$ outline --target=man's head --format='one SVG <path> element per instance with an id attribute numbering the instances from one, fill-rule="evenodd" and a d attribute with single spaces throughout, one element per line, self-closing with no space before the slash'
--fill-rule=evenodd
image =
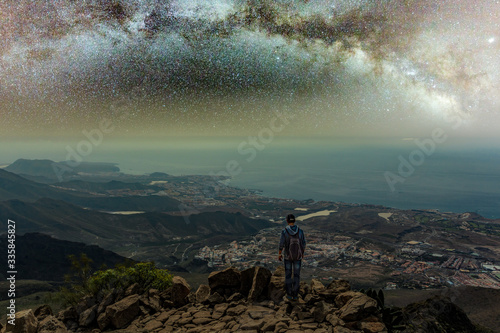
<path id="1" fill-rule="evenodd" d="M 286 220 L 289 225 L 293 225 L 295 222 L 295 216 L 292 214 L 288 214 L 286 218 Z"/>

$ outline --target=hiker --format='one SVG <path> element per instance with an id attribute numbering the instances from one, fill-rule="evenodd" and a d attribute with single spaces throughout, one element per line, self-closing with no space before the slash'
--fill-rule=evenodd
<path id="1" fill-rule="evenodd" d="M 284 259 L 285 271 L 285 283 L 287 295 L 287 299 L 292 300 L 298 300 L 298 295 L 300 287 L 300 279 L 301 261 L 304 254 L 306 243 L 304 233 L 295 223 L 295 217 L 293 214 L 289 214 L 286 219 L 288 225 L 282 230 L 279 246 L 279 262 Z M 282 253 L 284 249 L 284 257 Z M 293 280 L 292 277 L 292 272 L 293 274 Z"/>

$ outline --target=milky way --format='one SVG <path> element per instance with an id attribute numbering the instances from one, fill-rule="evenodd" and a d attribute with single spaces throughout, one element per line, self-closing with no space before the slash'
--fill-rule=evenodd
<path id="1" fill-rule="evenodd" d="M 329 0 L 291 1 L 236 0 L 214 1 L 140 1 L 136 0 L 42 1 L 8 1 L 0 3 L 0 99 L 0 129 L 3 135 L 15 136 L 72 135 L 97 124 L 103 118 L 112 118 L 122 135 L 231 135 L 254 132 L 266 124 L 277 111 L 294 116 L 295 126 L 282 134 L 323 135 L 421 135 L 456 118 L 461 119 L 462 131 L 470 134 L 497 135 L 499 127 L 500 77 L 500 1 L 467 1 L 410 0 L 402 1 L 333 1 Z"/>

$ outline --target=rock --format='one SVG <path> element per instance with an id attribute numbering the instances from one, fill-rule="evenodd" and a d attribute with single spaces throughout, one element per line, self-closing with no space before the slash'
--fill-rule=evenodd
<path id="1" fill-rule="evenodd" d="M 202 303 L 207 301 L 210 295 L 210 287 L 207 285 L 201 284 L 203 285 L 200 285 L 195 294 L 196 303 Z"/>
<path id="2" fill-rule="evenodd" d="M 253 280 L 255 273 L 257 267 L 252 267 L 241 271 L 240 276 L 240 290 L 241 294 L 247 297 L 250 290 L 252 286 Z"/>
<path id="3" fill-rule="evenodd" d="M 108 317 L 104 311 L 103 313 L 99 314 L 97 318 L 97 322 L 98 326 L 101 330 L 103 330 L 108 327 L 111 323 L 109 316 Z"/>
<path id="4" fill-rule="evenodd" d="M 148 321 L 144 327 L 144 329 L 148 332 L 152 332 L 158 328 L 162 327 L 163 325 L 164 324 L 160 321 L 154 319 L 149 321 Z"/>
<path id="5" fill-rule="evenodd" d="M 137 294 L 142 294 L 143 290 L 142 289 L 138 283 L 134 283 L 127 288 L 125 292 L 125 296 L 129 296 Z"/>
<path id="6" fill-rule="evenodd" d="M 261 297 L 261 295 L 267 295 L 268 291 L 267 291 L 271 276 L 271 272 L 267 269 L 263 267 L 256 267 L 253 278 L 252 283 L 250 290 L 248 294 L 248 300 L 255 301 Z"/>
<path id="7" fill-rule="evenodd" d="M 49 316 L 53 316 L 53 312 L 50 306 L 46 304 L 38 307 L 34 310 L 34 315 L 37 319 L 39 322 Z"/>
<path id="8" fill-rule="evenodd" d="M 339 311 L 339 318 L 345 321 L 356 321 L 364 318 L 376 311 L 377 303 L 375 300 L 363 294 L 359 295 L 356 295 L 347 302 Z"/>
<path id="9" fill-rule="evenodd" d="M 238 306 L 228 308 L 226 311 L 226 314 L 230 316 L 238 316 L 245 312 L 247 309 L 247 307 L 243 305 L 236 305 Z"/>
<path id="10" fill-rule="evenodd" d="M 74 307 L 69 307 L 67 308 L 62 310 L 58 313 L 57 318 L 62 321 L 65 322 L 69 320 L 74 320 L 78 319 L 79 316 Z"/>
<path id="11" fill-rule="evenodd" d="M 181 306 L 187 303 L 185 298 L 189 295 L 190 291 L 190 287 L 189 285 L 184 278 L 178 276 L 174 276 L 172 280 L 172 286 L 169 288 L 171 293 L 170 295 L 170 299 L 174 304 L 176 306 Z"/>
<path id="12" fill-rule="evenodd" d="M 336 326 L 340 326 L 344 325 L 344 323 L 337 315 L 333 314 L 328 314 L 326 317 L 326 319 L 331 325 L 335 327 Z"/>
<path id="13" fill-rule="evenodd" d="M 241 293 L 240 293 L 239 292 L 232 294 L 227 300 L 227 302 L 231 303 L 232 302 L 237 302 L 245 298 L 244 297 Z"/>
<path id="14" fill-rule="evenodd" d="M 6 327 L 6 332 L 19 333 L 36 333 L 38 324 L 38 321 L 35 316 L 32 310 L 28 309 L 29 310 L 23 310 L 15 313 L 15 325 L 11 325 L 8 321 Z"/>
<path id="15" fill-rule="evenodd" d="M 383 323 L 379 322 L 361 322 L 360 326 L 361 330 L 365 333 L 372 333 L 387 332 L 386 326 Z"/>
<path id="16" fill-rule="evenodd" d="M 240 325 L 239 330 L 245 330 L 243 331 L 253 330 L 257 330 L 257 331 L 264 325 L 264 321 L 265 320 L 261 319 L 256 320 L 249 317 L 244 317 L 240 319 Z"/>
<path id="17" fill-rule="evenodd" d="M 79 326 L 86 327 L 90 326 L 94 321 L 96 318 L 96 314 L 98 306 L 99 305 L 95 305 L 90 308 L 82 312 L 79 317 Z"/>
<path id="18" fill-rule="evenodd" d="M 228 307 L 228 304 L 226 303 L 222 303 L 224 304 L 219 304 L 215 305 L 214 310 L 212 314 L 212 318 L 217 320 L 223 317 Z"/>
<path id="19" fill-rule="evenodd" d="M 299 295 L 303 296 L 301 297 L 303 298 L 308 294 L 310 290 L 310 286 L 305 281 L 301 281 L 300 284 Z"/>
<path id="20" fill-rule="evenodd" d="M 105 315 L 109 318 L 111 323 L 114 327 L 119 329 L 122 328 L 133 320 L 140 311 L 139 306 L 139 295 L 131 295 L 111 305 L 106 308 Z"/>
<path id="21" fill-rule="evenodd" d="M 212 322 L 213 319 L 211 318 L 201 317 L 203 318 L 195 318 L 191 321 L 196 325 L 204 325 L 209 323 Z"/>
<path id="22" fill-rule="evenodd" d="M 341 279 L 337 280 L 333 280 L 327 287 L 327 289 L 331 290 L 337 293 L 340 293 L 345 292 L 351 290 L 351 288 L 349 282 L 346 280 Z"/>
<path id="23" fill-rule="evenodd" d="M 271 300 L 277 304 L 282 303 L 283 297 L 286 293 L 285 288 L 284 278 L 285 274 L 284 266 L 280 265 L 275 271 L 271 277 L 268 287 L 268 296 Z"/>
<path id="24" fill-rule="evenodd" d="M 218 292 L 214 292 L 209 296 L 208 301 L 211 304 L 216 304 L 223 303 L 225 301 L 224 297 L 221 296 Z"/>
<path id="25" fill-rule="evenodd" d="M 469 319 L 464 311 L 456 305 L 452 303 L 449 297 L 435 296 L 424 301 L 410 304 L 403 309 L 404 317 L 408 319 L 407 327 L 423 327 L 426 332 L 474 332 L 474 325 Z"/>
<path id="26" fill-rule="evenodd" d="M 39 321 L 37 333 L 67 333 L 68 331 L 65 326 L 62 322 L 52 315 L 47 315 L 43 320 Z"/>
<path id="27" fill-rule="evenodd" d="M 325 319 L 327 315 L 332 309 L 330 305 L 323 301 L 319 301 L 314 309 L 313 314 L 314 320 L 319 323 L 323 322 Z"/>
<path id="28" fill-rule="evenodd" d="M 326 288 L 323 283 L 319 280 L 315 279 L 312 279 L 311 282 L 310 286 L 310 290 L 312 294 L 317 295 Z"/>
<path id="29" fill-rule="evenodd" d="M 339 294 L 335 299 L 335 304 L 340 308 L 344 306 L 349 300 L 356 296 L 364 295 L 363 293 L 354 291 L 349 291 Z"/>
<path id="30" fill-rule="evenodd" d="M 270 315 L 274 316 L 276 312 L 272 309 L 265 307 L 252 305 L 247 308 L 246 313 L 250 318 L 255 319 L 261 319 L 265 317 L 266 316 Z"/>
<path id="31" fill-rule="evenodd" d="M 113 291 L 109 292 L 104 296 L 97 309 L 97 313 L 98 315 L 104 312 L 107 306 L 111 305 L 115 300 L 115 292 L 113 288 Z"/>
<path id="32" fill-rule="evenodd" d="M 209 275 L 208 279 L 210 288 L 214 289 L 222 287 L 236 287 L 240 288 L 241 284 L 241 273 L 234 267 L 230 267 L 224 270 L 213 272 Z"/>
<path id="33" fill-rule="evenodd" d="M 84 296 L 80 301 L 75 307 L 76 310 L 78 314 L 79 314 L 96 304 L 96 300 L 95 297 L 88 296 Z"/>
<path id="34" fill-rule="evenodd" d="M 356 332 L 349 329 L 341 326 L 340 326 L 335 326 L 333 332 L 336 333 L 351 333 Z M 359 332 L 358 330 L 357 332 Z"/>

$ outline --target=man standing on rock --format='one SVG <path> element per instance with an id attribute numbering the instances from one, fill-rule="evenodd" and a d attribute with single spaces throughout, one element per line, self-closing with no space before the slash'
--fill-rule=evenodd
<path id="1" fill-rule="evenodd" d="M 301 261 L 304 254 L 306 243 L 305 237 L 303 232 L 295 223 L 295 215 L 289 214 L 286 219 L 288 226 L 282 230 L 279 246 L 279 261 L 283 260 L 282 253 L 284 249 L 285 279 L 285 284 L 288 300 L 298 300 L 298 295 L 300 287 L 300 279 Z M 292 277 L 292 272 L 293 274 L 293 280 Z"/>

